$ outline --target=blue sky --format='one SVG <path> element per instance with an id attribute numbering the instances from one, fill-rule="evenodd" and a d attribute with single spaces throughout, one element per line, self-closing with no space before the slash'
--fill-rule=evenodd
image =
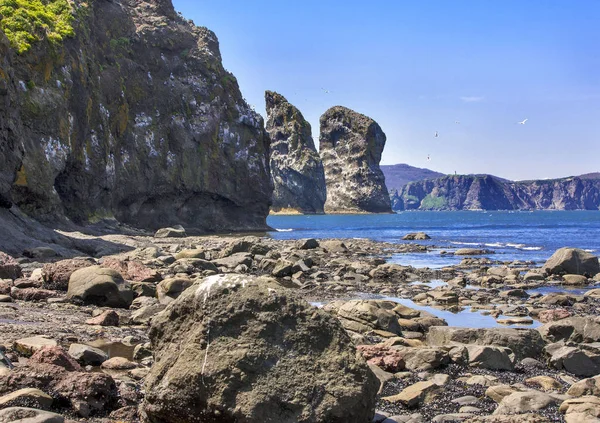
<path id="1" fill-rule="evenodd" d="M 227 0 L 211 1 L 174 0 L 174 6 L 187 18 L 214 31 L 219 38 L 224 66 L 236 76 L 244 97 L 264 116 L 264 90 L 276 90 L 298 107 L 311 124 L 316 141 L 319 116 L 333 105 L 343 105 L 374 118 L 388 136 L 382 164 L 406 163 L 447 173 L 489 173 L 512 179 L 550 178 L 600 171 L 600 26 L 600 0 L 510 0 L 316 1 Z M 527 117 L 526 125 L 515 124 Z"/>

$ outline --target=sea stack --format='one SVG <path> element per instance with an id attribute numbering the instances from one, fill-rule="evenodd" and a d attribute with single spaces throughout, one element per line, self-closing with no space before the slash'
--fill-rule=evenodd
<path id="1" fill-rule="evenodd" d="M 270 161 L 271 175 L 274 187 L 272 199 L 272 212 L 315 214 L 320 214 L 324 212 L 324 205 L 326 197 L 326 190 L 323 164 L 314 144 L 311 132 L 311 127 L 297 108 L 291 104 L 281 95 L 272 91 L 266 91 L 265 95 L 267 116 L 266 128 L 270 138 Z"/>
<path id="2" fill-rule="evenodd" d="M 342 106 L 335 106 L 324 113 L 320 119 L 320 153 L 324 166 L 327 191 L 327 199 L 325 205 L 325 213 L 392 213 L 390 199 L 385 183 L 385 178 L 379 166 L 386 139 L 386 135 L 373 119 Z"/>

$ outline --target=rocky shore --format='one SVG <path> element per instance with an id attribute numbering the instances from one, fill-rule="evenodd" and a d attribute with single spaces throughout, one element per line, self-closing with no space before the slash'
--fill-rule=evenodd
<path id="1" fill-rule="evenodd" d="M 183 231 L 173 228 L 151 235 L 103 235 L 90 240 L 121 246 L 122 253 L 99 257 L 61 257 L 50 248 L 34 248 L 17 257 L 0 254 L 0 421 L 46 422 L 406 422 L 600 422 L 600 290 L 593 287 L 600 280 L 598 258 L 580 250 L 560 249 L 544 264 L 492 260 L 493 251 L 447 250 L 446 254 L 463 255 L 460 265 L 434 270 L 402 266 L 402 253 L 425 253 L 429 248 L 409 240 L 392 244 L 356 239 L 302 240 L 284 241 L 258 236 L 232 237 L 186 237 Z"/>

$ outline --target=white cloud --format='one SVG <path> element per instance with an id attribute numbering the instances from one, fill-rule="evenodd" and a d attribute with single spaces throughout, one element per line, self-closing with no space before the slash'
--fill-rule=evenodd
<path id="1" fill-rule="evenodd" d="M 464 96 L 459 98 L 464 102 L 470 103 L 471 102 L 480 102 L 484 100 L 484 97 L 482 96 Z"/>

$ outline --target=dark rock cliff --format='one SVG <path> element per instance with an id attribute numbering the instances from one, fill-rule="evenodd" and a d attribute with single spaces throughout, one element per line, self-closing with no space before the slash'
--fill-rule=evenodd
<path id="1" fill-rule="evenodd" d="M 320 153 L 325 170 L 325 177 L 327 188 L 327 199 L 324 210 L 328 213 L 387 213 L 391 212 L 390 198 L 385 183 L 385 178 L 379 166 L 386 140 L 386 136 L 380 127 L 373 119 L 341 106 L 336 106 L 325 112 L 320 119 Z"/>
<path id="2" fill-rule="evenodd" d="M 325 178 L 323 164 L 314 144 L 311 132 L 311 127 L 296 107 L 292 105 L 280 94 L 267 90 L 265 94 L 267 117 L 266 128 L 271 140 L 270 167 L 274 188 L 272 210 L 276 212 L 293 210 L 301 213 L 310 214 L 323 213 L 326 196 Z"/>
<path id="3" fill-rule="evenodd" d="M 19 55 L 10 45 L 4 33 L 0 32 L 0 206 L 16 206 L 35 219 L 54 222 L 63 216 L 80 225 L 108 217 L 140 227 L 152 229 L 167 225 L 181 224 L 192 231 L 246 230 L 264 228 L 272 191 L 269 173 L 269 142 L 260 116 L 250 109 L 242 97 L 235 77 L 223 68 L 216 36 L 205 28 L 198 27 L 176 14 L 170 0 L 98 0 L 87 3 L 74 2 L 74 35 L 57 44 L 44 39 L 34 44 L 29 51 Z"/>
<path id="4" fill-rule="evenodd" d="M 600 210 L 600 180 L 583 176 L 549 180 L 523 181 L 515 182 L 503 180 L 490 175 L 458 175 L 408 183 L 398 194 L 391 196 L 395 210 L 510 210 Z"/>

